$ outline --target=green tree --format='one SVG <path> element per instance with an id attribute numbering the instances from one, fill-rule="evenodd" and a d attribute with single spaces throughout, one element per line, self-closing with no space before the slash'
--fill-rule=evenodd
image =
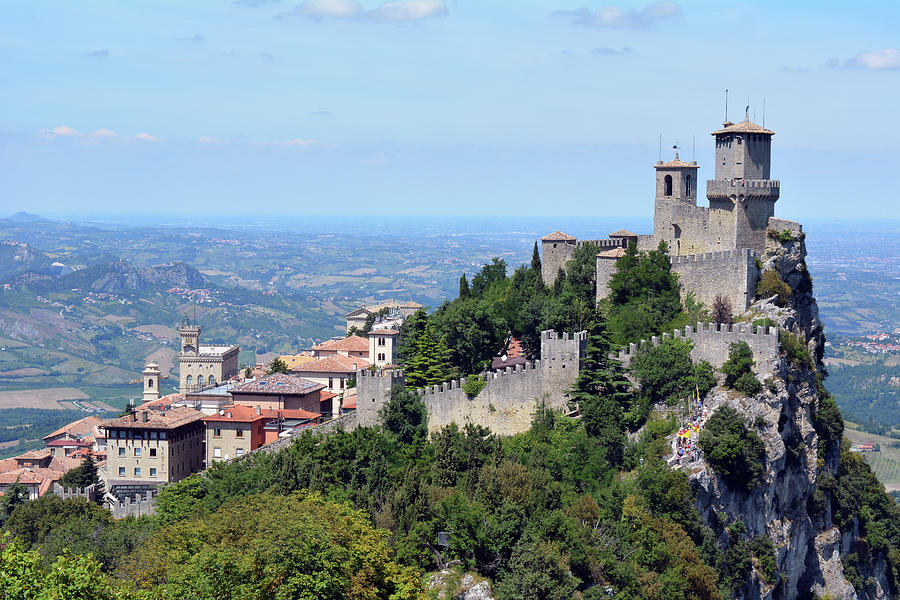
<path id="1" fill-rule="evenodd" d="M 398 348 L 397 352 L 399 363 L 406 365 L 415 356 L 418 343 L 420 338 L 424 332 L 428 318 L 424 309 L 419 309 L 405 320 L 400 329 Z"/>
<path id="2" fill-rule="evenodd" d="M 102 490 L 99 489 L 101 484 L 96 464 L 89 453 L 84 458 L 79 466 L 67 471 L 60 479 L 60 484 L 65 487 L 70 488 L 85 488 L 91 485 L 96 485 L 98 489 L 98 495 L 102 496 Z"/>
<path id="3" fill-rule="evenodd" d="M 28 491 L 26 487 L 19 482 L 18 476 L 14 483 L 7 487 L 0 501 L 0 525 L 4 525 L 16 509 L 28 501 Z"/>
<path id="4" fill-rule="evenodd" d="M 485 264 L 479 272 L 473 278 L 471 284 L 471 289 L 474 296 L 481 297 L 495 284 L 502 282 L 506 279 L 506 275 L 507 263 L 502 259 L 494 257 L 490 263 Z"/>
<path id="5" fill-rule="evenodd" d="M 450 352 L 444 339 L 438 335 L 433 324 L 429 318 L 422 333 L 417 342 L 415 354 L 407 360 L 405 372 L 407 384 L 414 389 L 442 383 L 451 378 L 452 372 L 450 365 Z"/>
<path id="6" fill-rule="evenodd" d="M 396 385 L 391 388 L 389 401 L 380 409 L 380 417 L 385 429 L 396 436 L 399 441 L 408 445 L 417 439 L 424 439 L 427 435 L 427 411 L 424 403 L 416 392 L 400 385 Z"/>
<path id="7" fill-rule="evenodd" d="M 506 338 L 507 329 L 505 323 L 492 308 L 489 303 L 472 298 L 445 304 L 428 320 L 434 323 L 435 330 L 439 331 L 444 341 L 450 350 L 450 363 L 462 374 L 470 374 L 477 373 L 487 368 L 492 358 L 497 355 L 502 348 Z M 429 383 L 441 383 L 443 379 Z"/>
<path id="8" fill-rule="evenodd" d="M 641 393 L 653 403 L 665 402 L 671 404 L 689 397 L 695 390 L 695 386 L 699 386 L 701 395 L 705 395 L 714 384 L 714 379 L 709 368 L 701 364 L 694 366 L 690 355 L 693 344 L 689 339 L 667 339 L 657 346 L 645 344 L 635 354 L 630 363 L 640 385 Z"/>
<path id="9" fill-rule="evenodd" d="M 541 258 L 540 255 L 537 241 L 534 242 L 532 257 L 530 265 L 531 270 L 539 274 L 540 274 L 542 270 Z"/>
<path id="10" fill-rule="evenodd" d="M 762 274 L 760 280 L 757 285 L 757 298 L 766 298 L 776 296 L 775 305 L 784 307 L 788 305 L 792 292 L 790 286 L 782 280 L 778 272 L 774 269 L 767 269 Z"/>
<path id="11" fill-rule="evenodd" d="M 706 459 L 717 473 L 727 482 L 734 487 L 747 490 L 759 485 L 759 479 L 764 471 L 765 446 L 759 436 L 746 426 L 746 421 L 738 411 L 728 406 L 718 407 L 709 419 L 700 435 L 699 443 Z"/>
<path id="12" fill-rule="evenodd" d="M 289 368 L 287 364 L 284 360 L 279 357 L 274 358 L 269 365 L 268 374 L 279 373 L 286 374 L 289 372 Z"/>
<path id="13" fill-rule="evenodd" d="M 761 391 L 762 385 L 754 375 L 753 370 L 755 362 L 751 348 L 745 341 L 730 344 L 729 351 L 729 357 L 720 370 L 726 375 L 725 384 L 748 395 L 755 395 Z"/>
<path id="14" fill-rule="evenodd" d="M 458 297 L 461 299 L 470 298 L 470 290 L 468 282 L 465 273 L 463 273 L 460 278 L 459 285 Z"/>

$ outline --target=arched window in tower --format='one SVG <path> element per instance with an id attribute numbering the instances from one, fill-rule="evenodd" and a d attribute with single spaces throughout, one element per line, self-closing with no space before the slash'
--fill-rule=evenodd
<path id="1" fill-rule="evenodd" d="M 665 190 L 664 191 L 665 196 L 672 196 L 672 189 L 673 181 L 671 175 L 666 175 L 664 181 Z"/>
<path id="2" fill-rule="evenodd" d="M 691 189 L 692 184 L 692 180 L 690 175 L 687 175 L 685 179 L 685 196 L 691 196 L 692 192 L 692 187 Z"/>
<path id="3" fill-rule="evenodd" d="M 204 377 L 203 375 L 199 375 L 197 379 L 197 382 L 198 386 L 203 386 L 204 384 Z"/>
<path id="4" fill-rule="evenodd" d="M 186 384 L 187 386 L 191 386 L 193 383 L 193 379 L 192 375 L 188 375 L 186 378 Z"/>
<path id="5" fill-rule="evenodd" d="M 148 379 L 148 388 L 152 389 L 154 386 L 154 380 L 152 379 Z"/>
<path id="6" fill-rule="evenodd" d="M 208 378 L 208 385 L 215 385 L 215 379 L 213 375 L 210 375 Z"/>

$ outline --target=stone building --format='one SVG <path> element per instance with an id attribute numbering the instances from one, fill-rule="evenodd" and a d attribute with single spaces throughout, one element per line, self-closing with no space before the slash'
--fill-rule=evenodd
<path id="1" fill-rule="evenodd" d="M 679 274 L 683 293 L 690 292 L 707 306 L 711 306 L 716 296 L 721 294 L 729 300 L 735 310 L 742 311 L 752 302 L 760 274 L 757 259 L 765 250 L 768 231 L 772 229 L 801 231 L 799 224 L 774 218 L 774 206 L 780 195 L 780 181 L 770 179 L 772 137 L 775 133 L 746 119 L 739 123 L 725 122 L 721 128 L 711 133 L 715 139 L 715 178 L 706 182 L 708 206 L 697 206 L 698 163 L 682 161 L 676 152 L 674 160 L 655 164 L 654 234 L 639 235 L 624 231 L 615 232 L 606 239 L 582 240 L 558 231 L 542 238 L 542 273 L 544 282 L 551 286 L 577 247 L 589 243 L 597 244 L 600 249 L 596 258 L 597 300 L 609 294 L 608 282 L 615 270 L 615 263 L 632 240 L 640 251 L 652 250 L 665 241 L 672 260 L 672 270 Z"/>
<path id="2" fill-rule="evenodd" d="M 348 334 L 354 327 L 359 331 L 363 330 L 367 320 L 371 315 L 377 315 L 383 311 L 387 313 L 377 319 L 376 324 L 386 328 L 395 326 L 399 327 L 407 318 L 424 306 L 411 300 L 405 301 L 388 300 L 374 305 L 365 305 L 345 315 L 347 330 Z"/>
<path id="3" fill-rule="evenodd" d="M 318 414 L 322 412 L 321 403 L 323 399 L 323 384 L 290 374 L 273 373 L 256 379 L 250 380 L 231 388 L 229 392 L 234 404 L 252 407 L 260 407 L 265 410 L 301 409 Z M 333 398 L 330 393 L 326 399 Z"/>
<path id="4" fill-rule="evenodd" d="M 259 405 L 255 407 L 238 405 L 224 406 L 217 414 L 203 417 L 205 428 L 206 464 L 207 469 L 214 463 L 240 457 L 264 445 L 265 441 L 264 427 L 266 423 L 274 417 L 264 413 Z"/>
<path id="5" fill-rule="evenodd" d="M 211 386 L 237 375 L 239 369 L 238 358 L 240 350 L 237 345 L 200 345 L 199 341 L 201 330 L 200 326 L 196 324 L 191 324 L 186 319 L 178 330 L 181 342 L 181 348 L 178 356 L 180 383 L 179 390 L 182 394 L 197 390 L 207 386 Z"/>
<path id="6" fill-rule="evenodd" d="M 107 433 L 107 465 L 108 489 L 115 495 L 118 488 L 127 490 L 127 495 L 161 483 L 178 481 L 203 468 L 204 454 L 203 450 L 204 430 L 201 413 L 191 408 L 177 407 L 167 411 L 139 410 L 125 416 L 105 422 L 103 426 Z"/>
<path id="7" fill-rule="evenodd" d="M 370 361 L 374 366 L 379 367 L 396 364 L 396 355 L 399 335 L 399 331 L 395 329 L 375 329 L 369 333 L 368 342 L 368 356 Z"/>

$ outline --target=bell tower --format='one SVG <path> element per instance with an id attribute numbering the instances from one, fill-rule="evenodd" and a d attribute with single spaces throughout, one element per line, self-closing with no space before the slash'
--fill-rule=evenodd
<path id="1" fill-rule="evenodd" d="M 159 366 L 154 362 L 149 362 L 142 373 L 144 386 L 143 391 L 143 402 L 145 403 L 158 400 L 160 396 L 159 384 L 161 379 Z"/>
<path id="2" fill-rule="evenodd" d="M 199 337 L 201 330 L 199 325 L 191 324 L 186 316 L 178 330 L 180 336 L 181 344 L 181 355 L 195 355 L 199 353 Z"/>

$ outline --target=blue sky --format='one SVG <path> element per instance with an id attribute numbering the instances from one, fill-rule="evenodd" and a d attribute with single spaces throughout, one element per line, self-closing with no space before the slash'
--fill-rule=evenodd
<path id="1" fill-rule="evenodd" d="M 772 173 L 783 182 L 777 214 L 787 217 L 900 217 L 900 209 L 885 194 L 899 157 L 900 2 L 647 2 L 407 0 L 72 2 L 3 0 L 0 13 L 0 214 L 24 210 L 45 214 L 183 214 L 187 215 L 367 213 L 645 216 L 650 212 L 660 133 L 666 159 L 677 141 L 683 158 L 691 158 L 694 138 L 702 179 L 711 178 L 711 132 L 724 119 L 723 90 L 730 89 L 729 116 L 738 121 L 749 99 L 753 117 L 776 131 Z"/>

